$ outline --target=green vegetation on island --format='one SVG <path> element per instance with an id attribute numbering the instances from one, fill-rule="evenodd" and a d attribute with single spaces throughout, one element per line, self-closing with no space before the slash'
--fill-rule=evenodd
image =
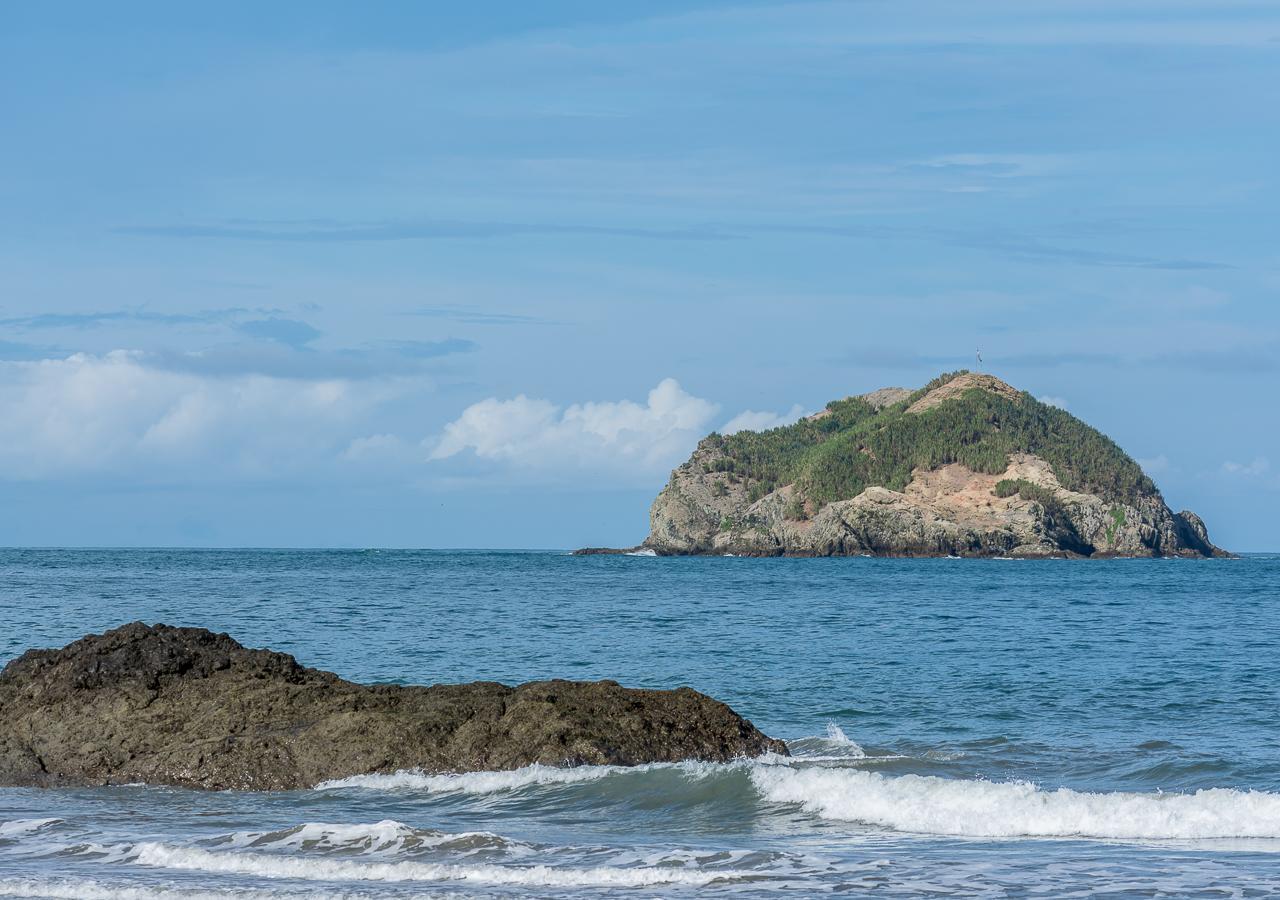
<path id="1" fill-rule="evenodd" d="M 706 445 L 721 454 L 706 470 L 727 472 L 729 480 L 744 482 L 753 501 L 786 484 L 795 484 L 799 493 L 816 505 L 855 497 L 868 487 L 881 486 L 900 492 L 911 480 L 915 468 L 930 470 L 955 462 L 987 475 L 1004 473 L 1011 453 L 1035 453 L 1050 464 L 1059 482 L 1067 489 L 1094 494 L 1119 504 L 1158 494 L 1156 488 L 1137 463 L 1107 437 L 1060 408 L 1040 402 L 1025 391 L 1014 398 L 973 386 L 942 403 L 910 413 L 908 409 L 925 395 L 968 372 L 945 374 L 901 401 L 880 409 L 857 397 L 831 402 L 823 414 L 767 431 L 708 436 Z M 1026 482 L 1008 490 L 1045 504 L 1044 490 Z"/>

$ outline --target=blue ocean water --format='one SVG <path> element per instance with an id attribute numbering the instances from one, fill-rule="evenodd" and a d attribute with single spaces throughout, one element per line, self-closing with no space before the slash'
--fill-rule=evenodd
<path id="1" fill-rule="evenodd" d="M 1280 891 L 1280 555 L 1209 561 L 1060 561 L 574 557 L 550 552 L 0 550 L 0 663 L 33 646 L 53 646 L 136 619 L 213 628 L 356 680 L 403 682 L 609 677 L 637 687 L 693 686 L 726 701 L 792 748 L 793 757 L 712 764 L 357 778 L 287 794 L 205 793 L 150 786 L 68 790 L 0 789 L 0 896 L 85 897 L 735 896 L 1266 896 Z"/>

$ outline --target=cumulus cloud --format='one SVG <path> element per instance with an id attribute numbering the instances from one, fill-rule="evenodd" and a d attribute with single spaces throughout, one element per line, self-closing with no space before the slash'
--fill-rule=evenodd
<path id="1" fill-rule="evenodd" d="M 520 395 L 510 399 L 487 398 L 466 408 L 458 418 L 448 424 L 430 451 L 430 460 L 445 460 L 467 451 L 482 459 L 499 461 L 522 467 L 548 469 L 592 467 L 651 471 L 671 466 L 692 449 L 718 411 L 718 405 L 685 392 L 676 380 L 667 378 L 650 391 L 644 404 L 628 400 L 576 403 L 564 409 L 547 400 Z"/>
<path id="2" fill-rule="evenodd" d="M 792 406 L 791 410 L 781 414 L 773 412 L 748 410 L 738 414 L 728 421 L 720 430 L 722 434 L 729 435 L 745 430 L 754 431 L 762 431 L 794 423 L 805 414 L 804 408 L 797 404 Z"/>
<path id="3" fill-rule="evenodd" d="M 1041 403 L 1066 410 L 1068 406 L 1066 399 L 1061 397 L 1049 395 L 1044 395 L 1037 398 Z"/>
<path id="4" fill-rule="evenodd" d="M 362 416 L 398 388 L 391 384 L 354 383 L 343 379 L 301 380 L 252 375 L 218 378 L 152 367 L 143 353 L 116 351 L 102 355 L 76 354 L 66 358 L 0 363 L 0 472 L 4 477 L 33 479 L 90 473 L 126 473 L 139 479 L 181 472 L 184 477 L 257 477 L 287 474 L 316 461 L 334 458 L 363 424 Z"/>

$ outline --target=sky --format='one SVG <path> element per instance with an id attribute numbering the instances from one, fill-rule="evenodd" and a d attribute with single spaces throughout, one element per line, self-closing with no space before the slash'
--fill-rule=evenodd
<path id="1" fill-rule="evenodd" d="M 645 536 L 650 499 L 705 432 L 786 423 L 835 399 L 889 385 L 917 387 L 942 371 L 980 367 L 1067 409 L 1116 439 L 1158 483 L 1171 507 L 1200 512 L 1216 542 L 1236 551 L 1280 550 L 1280 221 L 1280 7 L 1270 0 L 983 0 L 495 2 L 49 3 L 6 7 L 0 38 L 0 545 L 551 547 L 634 544 Z"/>

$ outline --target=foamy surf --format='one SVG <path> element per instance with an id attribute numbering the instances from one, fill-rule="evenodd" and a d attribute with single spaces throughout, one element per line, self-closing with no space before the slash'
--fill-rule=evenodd
<path id="1" fill-rule="evenodd" d="M 368 824 L 310 823 L 273 831 L 239 831 L 217 837 L 207 842 L 211 847 L 260 850 L 394 856 L 434 851 L 467 854 L 488 851 L 525 855 L 535 852 L 534 846 L 485 831 L 451 832 L 416 828 L 394 820 L 384 820 Z"/>
<path id="2" fill-rule="evenodd" d="M 189 885 L 173 886 L 148 886 L 121 884 L 82 878 L 15 878 L 0 880 L 0 897 L 13 897 L 28 900 L 337 900 L 350 895 L 336 894 L 332 891 L 292 891 L 258 890 L 241 887 L 220 890 L 200 889 Z"/>
<path id="3" fill-rule="evenodd" d="M 41 831 L 62 822 L 59 818 L 42 818 L 40 819 L 22 819 L 0 822 L 0 839 L 18 837 Z"/>
<path id="4" fill-rule="evenodd" d="M 620 777 L 633 778 L 656 772 L 676 773 L 691 779 L 709 778 L 731 771 L 743 771 L 751 765 L 788 764 L 789 758 L 771 754 L 759 758 L 727 763 L 712 763 L 692 761 L 675 763 L 655 763 L 633 766 L 590 766 L 560 767 L 537 764 L 510 770 L 433 774 L 414 771 L 364 775 L 322 782 L 314 788 L 318 791 L 357 789 L 435 793 L 488 794 L 519 791 L 527 788 L 582 784 Z"/>
<path id="5" fill-rule="evenodd" d="M 752 770 L 750 778 L 764 800 L 777 803 L 794 803 L 825 819 L 848 821 L 916 834 L 975 837 L 1050 837 L 1155 841 L 1243 838 L 1280 838 L 1280 794 L 1219 788 L 1186 793 L 1089 793 L 1067 789 L 1045 790 L 1030 783 L 950 779 L 918 775 L 890 776 L 854 769 L 759 767 Z"/>
<path id="6" fill-rule="evenodd" d="M 536 786 L 571 784 L 598 780 L 611 775 L 636 771 L 632 768 L 613 766 L 558 767 L 537 764 L 517 769 L 461 773 L 431 774 L 411 770 L 385 774 L 371 774 L 326 781 L 316 785 L 315 790 L 326 791 L 354 788 L 385 791 L 407 790 L 436 793 L 484 794 L 516 790 Z"/>
<path id="7" fill-rule="evenodd" d="M 376 862 L 252 852 L 220 852 L 148 841 L 135 847 L 134 863 L 155 868 L 271 878 L 336 882 L 475 882 L 492 885 L 570 888 L 575 887 L 646 887 L 658 885 L 706 886 L 715 883 L 761 879 L 769 876 L 749 870 L 718 870 L 696 871 L 651 866 L 574 868 L 544 865 L 517 866 L 399 861 Z"/>
<path id="8" fill-rule="evenodd" d="M 616 777 L 635 777 L 654 772 L 673 772 L 692 779 L 711 778 L 725 773 L 746 771 L 754 766 L 799 766 L 825 762 L 868 763 L 907 759 L 904 755 L 879 751 L 871 753 L 847 735 L 837 723 L 828 721 L 824 734 L 802 738 L 789 742 L 791 757 L 770 753 L 751 759 L 742 759 L 726 763 L 691 761 L 672 763 L 654 763 L 631 766 L 554 766 L 538 764 L 507 770 L 454 773 L 430 773 L 414 770 L 404 770 L 391 773 L 359 775 L 317 783 L 313 789 L 319 791 L 354 789 L 478 795 L 520 791 L 531 788 L 590 783 Z"/>

